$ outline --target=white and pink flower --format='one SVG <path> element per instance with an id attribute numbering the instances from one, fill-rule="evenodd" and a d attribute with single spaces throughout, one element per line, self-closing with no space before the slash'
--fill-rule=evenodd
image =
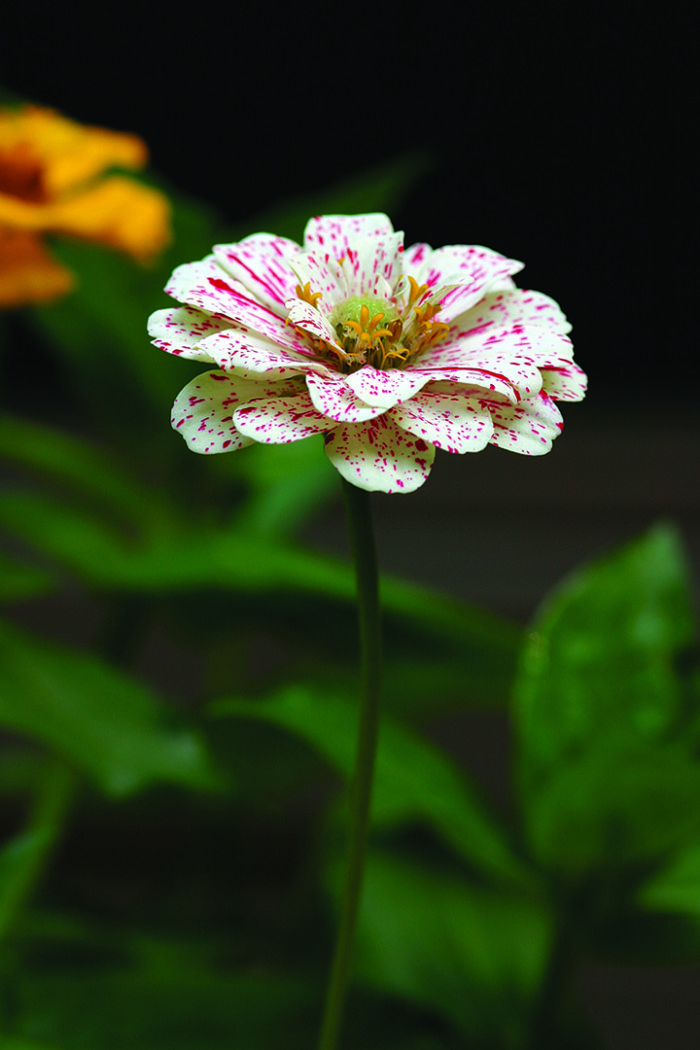
<path id="1" fill-rule="evenodd" d="M 383 214 L 314 217 L 307 225 L 303 247 L 285 238 L 259 233 L 232 245 L 216 246 L 208 258 L 178 267 L 165 290 L 183 306 L 157 311 L 149 320 L 149 334 L 160 349 L 216 367 L 189 383 L 174 402 L 172 422 L 194 452 L 207 453 L 234 451 L 254 443 L 285 443 L 324 433 L 326 454 L 345 480 L 367 490 L 408 493 L 423 484 L 429 473 L 437 448 L 459 453 L 479 451 L 489 443 L 524 454 L 545 454 L 564 425 L 554 400 L 580 400 L 585 394 L 586 376 L 574 362 L 569 326 L 557 303 L 543 294 L 517 288 L 511 278 L 523 265 L 480 246 L 449 246 L 434 250 L 422 243 L 403 250 L 403 237 Z"/>

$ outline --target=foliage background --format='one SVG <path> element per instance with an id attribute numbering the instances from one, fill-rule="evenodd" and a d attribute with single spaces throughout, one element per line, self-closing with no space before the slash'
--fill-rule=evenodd
<path id="1" fill-rule="evenodd" d="M 697 477 L 698 424 L 683 407 L 682 383 L 659 395 L 656 359 L 669 334 L 659 281 L 659 245 L 683 215 L 684 194 L 670 195 L 648 165 L 650 144 L 677 170 L 681 150 L 655 77 L 612 32 L 594 36 L 580 23 L 576 43 L 513 24 L 504 37 L 475 26 L 466 38 L 434 23 L 413 28 L 393 14 L 347 18 L 335 29 L 312 10 L 212 26 L 201 18 L 179 23 L 166 10 L 138 14 L 115 10 L 109 21 L 110 50 L 81 21 L 65 24 L 61 47 L 40 31 L 20 63 L 8 56 L 2 79 L 18 94 L 54 106 L 78 120 L 139 132 L 151 145 L 154 179 L 184 195 L 177 240 L 162 270 L 207 252 L 211 243 L 263 228 L 299 237 L 305 216 L 341 198 L 350 210 L 386 208 L 409 242 L 486 244 L 527 262 L 521 279 L 557 298 L 573 321 L 577 359 L 590 375 L 591 391 L 583 406 L 565 406 L 566 432 L 549 457 L 528 461 L 490 449 L 474 458 L 439 456 L 429 483 L 409 499 L 375 499 L 382 568 L 522 623 L 528 621 L 545 593 L 578 563 L 637 535 L 661 517 L 678 522 L 696 581 L 700 565 Z M 120 528 L 163 530 L 153 498 L 162 484 L 181 508 L 205 507 L 214 518 L 253 481 L 249 536 L 271 537 L 281 515 L 307 549 L 345 557 L 344 527 L 332 482 L 303 455 L 298 469 L 309 469 L 308 516 L 280 482 L 292 460 L 207 466 L 174 441 L 167 422 L 170 401 L 188 378 L 186 365 L 159 355 L 136 335 L 149 311 L 167 303 L 156 278 L 134 298 L 131 269 L 78 245 L 58 249 L 85 274 L 83 339 L 77 339 L 71 306 L 43 318 L 6 318 L 2 408 L 78 436 L 140 464 L 144 503 L 119 494 L 116 470 L 105 492 L 87 495 L 111 507 Z M 294 895 L 300 844 L 318 796 L 297 794 L 292 815 L 271 800 L 246 821 L 245 802 L 307 768 L 308 755 L 281 745 L 270 759 L 271 738 L 250 727 L 235 756 L 264 754 L 265 760 L 248 762 L 236 815 L 236 848 L 219 835 L 227 812 L 146 794 L 118 806 L 105 825 L 100 802 L 83 801 L 75 839 L 67 841 L 57 897 L 84 899 L 86 877 L 98 924 L 106 915 L 151 916 L 170 879 L 176 897 L 195 850 L 237 876 L 234 887 L 257 885 L 259 896 L 231 906 L 237 918 L 249 906 L 257 919 L 243 937 L 270 930 L 270 943 L 280 951 L 278 901 Z M 293 607 L 280 602 L 271 621 L 265 596 L 232 624 L 217 593 L 208 590 L 161 600 L 135 664 L 142 681 L 188 710 L 202 693 L 222 696 L 231 689 L 230 628 L 244 625 L 246 685 L 261 690 L 298 650 L 321 678 L 341 653 L 344 686 L 352 674 L 352 642 L 345 627 L 305 626 L 302 639 L 286 635 Z M 578 979 L 584 1005 L 613 1047 L 677 1047 L 692 1046 L 698 971 L 687 959 L 670 969 L 626 964 L 614 957 L 587 963 Z M 441 635 L 451 617 L 435 612 L 428 654 L 435 653 L 429 681 L 441 694 L 440 714 L 425 718 L 431 696 L 409 698 L 424 730 L 474 776 L 498 812 L 512 815 L 510 722 L 503 709 L 503 685 L 486 660 L 472 711 L 448 701 L 455 682 L 438 678 Z M 106 547 L 103 578 L 77 584 L 69 572 L 58 593 L 10 607 L 16 624 L 90 651 L 102 637 L 113 548 Z M 90 281 L 113 282 L 115 309 L 98 350 L 94 334 L 110 301 L 100 296 L 101 318 L 91 313 Z M 184 576 L 201 560 L 196 513 L 189 515 L 190 556 L 178 562 Z M 142 598 L 130 593 L 119 615 L 139 633 Z M 210 887 L 192 885 L 193 927 Z M 286 984 L 278 993 L 293 1015 L 300 1001 Z M 156 579 L 159 565 L 141 562 L 131 573 Z M 210 574 L 221 573 L 221 556 L 209 549 Z M 120 656 L 133 648 L 127 631 L 119 641 Z M 45 324 L 62 353 L 47 350 Z M 212 1011 L 223 993 L 208 985 Z M 231 572 L 249 564 L 243 549 Z M 340 579 L 319 584 L 343 592 Z M 8 833 L 20 818 L 10 810 Z M 176 957 L 162 963 L 178 973 Z"/>

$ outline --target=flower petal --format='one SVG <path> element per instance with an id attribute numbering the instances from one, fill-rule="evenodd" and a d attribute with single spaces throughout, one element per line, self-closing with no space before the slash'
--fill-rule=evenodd
<path id="1" fill-rule="evenodd" d="M 307 332 L 313 337 L 332 344 L 336 342 L 336 334 L 325 316 L 309 302 L 294 297 L 287 300 L 286 305 L 288 312 L 288 320 L 291 325 L 301 328 Z"/>
<path id="2" fill-rule="evenodd" d="M 166 292 L 181 302 L 227 319 L 243 331 L 250 329 L 265 336 L 280 346 L 295 350 L 301 346 L 299 337 L 286 322 L 286 311 L 281 307 L 283 316 L 252 298 L 244 286 L 221 269 L 213 255 L 198 262 L 184 265 L 175 270 L 166 288 Z"/>
<path id="3" fill-rule="evenodd" d="M 449 384 L 436 384 L 421 391 L 412 399 L 394 407 L 389 413 L 390 418 L 405 430 L 448 452 L 455 453 L 476 452 L 484 448 L 490 441 L 494 428 L 489 410 L 480 403 L 478 396 L 471 396 Z"/>
<path id="4" fill-rule="evenodd" d="M 448 382 L 453 385 L 458 384 L 464 388 L 475 389 L 481 394 L 487 391 L 502 395 L 513 403 L 517 402 L 520 396 L 512 382 L 502 375 L 482 369 L 458 368 L 438 368 L 426 367 L 421 364 L 414 369 L 425 375 L 429 382 Z"/>
<path id="5" fill-rule="evenodd" d="M 154 344 L 164 351 L 189 359 L 195 359 L 210 363 L 217 363 L 200 345 L 203 339 L 228 327 L 228 322 L 203 312 L 189 307 L 179 307 L 172 309 L 163 309 L 152 314 L 148 321 L 148 332 Z"/>
<path id="6" fill-rule="evenodd" d="M 482 246 L 465 246 L 456 245 L 441 248 L 428 254 L 414 275 L 419 284 L 427 284 L 442 304 L 439 319 L 447 323 L 476 304 L 494 284 L 520 271 L 524 264 L 501 255 Z M 447 289 L 444 293 L 439 290 L 443 288 Z"/>
<path id="7" fill-rule="evenodd" d="M 223 271 L 213 254 L 199 260 L 176 267 L 164 290 L 182 304 L 197 308 L 232 321 L 236 318 L 231 312 L 232 308 L 231 295 L 235 288 L 240 292 L 243 288 Z"/>
<path id="8" fill-rule="evenodd" d="M 385 414 L 371 421 L 359 424 L 342 424 L 326 436 L 325 452 L 332 464 L 347 481 L 356 486 L 371 491 L 410 493 L 421 486 L 428 477 L 435 455 L 434 447 L 421 438 L 417 438 L 398 426 Z"/>
<path id="9" fill-rule="evenodd" d="M 171 418 L 172 426 L 181 433 L 189 448 L 198 453 L 218 453 L 236 450 L 253 443 L 253 439 L 243 435 L 237 428 L 233 419 L 233 412 L 238 405 L 256 396 L 270 396 L 277 392 L 285 393 L 290 389 L 289 382 L 274 384 L 253 382 L 218 371 L 201 374 L 184 388 L 174 402 Z"/>
<path id="10" fill-rule="evenodd" d="M 74 285 L 73 275 L 64 266 L 52 259 L 39 240 L 32 234 L 0 226 L 0 308 L 17 307 L 35 303 L 44 303 L 70 292 Z"/>
<path id="11" fill-rule="evenodd" d="M 290 328 L 286 347 L 262 335 L 236 327 L 231 327 L 207 337 L 201 345 L 201 349 L 224 370 L 242 377 L 254 379 L 258 376 L 268 378 L 299 375 L 311 368 L 320 371 L 330 371 L 325 364 L 315 361 L 309 345 Z"/>
<path id="12" fill-rule="evenodd" d="M 490 411 L 494 426 L 494 430 L 491 443 L 506 450 L 529 455 L 540 455 L 550 451 L 553 439 L 558 436 L 563 427 L 562 417 L 552 399 L 543 391 L 533 397 L 522 400 L 515 406 L 493 400 L 482 399 L 481 403 Z"/>
<path id="13" fill-rule="evenodd" d="M 288 298 L 294 294 L 297 279 L 288 262 L 302 251 L 295 242 L 286 238 L 264 233 L 249 236 L 238 243 L 214 246 L 214 255 L 222 268 L 245 287 L 252 296 L 265 305 L 279 312 Z"/>
<path id="14" fill-rule="evenodd" d="M 308 373 L 306 380 L 311 399 L 318 411 L 336 422 L 358 423 L 376 417 L 385 411 L 384 407 L 368 405 L 358 397 L 348 383 L 347 378 L 335 373 L 324 376 L 313 373 Z"/>
<path id="15" fill-rule="evenodd" d="M 42 190 L 50 199 L 85 184 L 111 167 L 138 169 L 146 163 L 148 151 L 144 142 L 136 136 L 99 127 L 82 125 L 72 121 L 53 110 L 29 104 L 16 109 L 8 108 L 0 112 L 0 148 L 4 154 L 17 157 L 26 164 L 33 161 L 41 167 Z"/>
<path id="16" fill-rule="evenodd" d="M 170 206 L 165 197 L 157 190 L 121 176 L 113 176 L 64 198 L 46 202 L 29 201 L 0 193 L 0 223 L 19 229 L 36 232 L 43 231 L 68 234 L 121 250 L 143 263 L 151 259 L 170 241 Z"/>
<path id="17" fill-rule="evenodd" d="M 553 363 L 550 367 L 541 369 L 543 381 L 543 389 L 553 400 L 578 401 L 582 400 L 585 395 L 587 387 L 587 378 L 583 370 L 569 360 L 563 360 L 557 363 Z"/>
<path id="18" fill-rule="evenodd" d="M 507 328 L 486 328 L 469 332 L 460 331 L 457 326 L 452 327 L 444 340 L 425 351 L 416 362 L 414 367 L 419 370 L 447 369 L 452 370 L 465 369 L 479 371 L 501 377 L 513 385 L 521 396 L 535 394 L 541 389 L 542 381 L 541 375 L 533 360 L 535 349 L 533 343 L 539 343 L 541 332 L 533 326 L 528 329 L 517 324 Z M 555 336 L 560 340 L 564 337 Z"/>
<path id="19" fill-rule="evenodd" d="M 274 396 L 251 400 L 237 409 L 234 415 L 235 424 L 240 432 L 256 442 L 272 444 L 285 443 L 300 440 L 313 435 L 326 432 L 336 425 L 315 408 L 307 391 L 299 388 L 297 393 L 293 393 L 289 396 Z"/>
<path id="20" fill-rule="evenodd" d="M 384 213 L 367 213 L 369 214 L 313 216 L 307 223 L 304 235 L 304 248 L 329 254 L 333 258 L 338 259 L 344 256 L 348 246 L 360 239 L 386 239 L 392 236 L 394 232 L 391 220 Z"/>
<path id="21" fill-rule="evenodd" d="M 427 383 L 430 377 L 419 370 L 415 371 L 394 369 L 390 370 L 382 370 L 366 365 L 357 371 L 348 375 L 346 381 L 359 398 L 367 404 L 386 409 L 412 396 Z"/>
<path id="22" fill-rule="evenodd" d="M 549 327 L 565 336 L 572 328 L 557 302 L 540 292 L 516 288 L 511 290 L 492 290 L 467 312 L 455 321 L 464 332 L 490 325 L 499 328 L 506 327 L 512 324 L 536 324 Z"/>
<path id="23" fill-rule="evenodd" d="M 304 241 L 306 250 L 311 249 L 317 258 L 337 261 L 342 260 L 342 268 L 346 283 L 346 294 L 354 296 L 378 295 L 386 296 L 397 282 L 402 272 L 401 264 L 403 243 L 403 233 L 394 231 L 389 218 L 381 213 L 352 216 L 324 216 L 313 219 L 307 225 Z"/>

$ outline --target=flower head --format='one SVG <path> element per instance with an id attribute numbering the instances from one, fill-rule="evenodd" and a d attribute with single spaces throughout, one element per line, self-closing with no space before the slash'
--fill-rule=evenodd
<path id="1" fill-rule="evenodd" d="M 460 453 L 480 450 L 490 443 L 525 454 L 545 454 L 563 425 L 555 400 L 580 400 L 585 392 L 585 375 L 573 362 L 568 323 L 557 304 L 541 293 L 518 289 L 511 278 L 523 265 L 480 246 L 450 246 L 435 250 L 422 243 L 403 250 L 403 237 L 383 214 L 314 217 L 307 225 L 303 248 L 290 240 L 268 234 L 253 235 L 236 244 L 217 246 L 206 259 L 178 267 L 165 290 L 183 305 L 151 316 L 148 330 L 155 344 L 168 352 L 216 366 L 189 383 L 174 402 L 172 422 L 194 452 L 211 453 L 233 451 L 256 442 L 281 444 L 324 433 L 326 454 L 343 477 L 359 488 L 408 493 L 423 484 L 429 473 L 437 448 Z"/>
<path id="2" fill-rule="evenodd" d="M 72 235 L 124 251 L 141 262 L 152 258 L 169 240 L 169 206 L 162 194 L 121 175 L 103 175 L 112 166 L 134 169 L 141 168 L 147 160 L 146 146 L 138 137 L 99 128 L 81 126 L 52 111 L 29 105 L 20 108 L 0 110 L 0 306 L 12 306 L 51 299 L 69 290 L 73 282 L 72 275 L 46 252 L 41 236 L 52 233 Z"/>

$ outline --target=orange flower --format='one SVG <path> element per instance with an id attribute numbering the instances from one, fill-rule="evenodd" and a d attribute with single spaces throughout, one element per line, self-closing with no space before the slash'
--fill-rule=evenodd
<path id="1" fill-rule="evenodd" d="M 49 300 L 67 292 L 73 285 L 73 275 L 45 251 L 41 235 L 55 233 L 71 235 L 124 251 L 140 262 L 148 262 L 170 239 L 169 204 L 160 192 L 118 174 L 101 177 L 111 166 L 139 169 L 147 162 L 146 145 L 136 136 L 77 124 L 50 110 L 28 105 L 16 110 L 0 110 L 0 306 L 14 306 Z"/>

